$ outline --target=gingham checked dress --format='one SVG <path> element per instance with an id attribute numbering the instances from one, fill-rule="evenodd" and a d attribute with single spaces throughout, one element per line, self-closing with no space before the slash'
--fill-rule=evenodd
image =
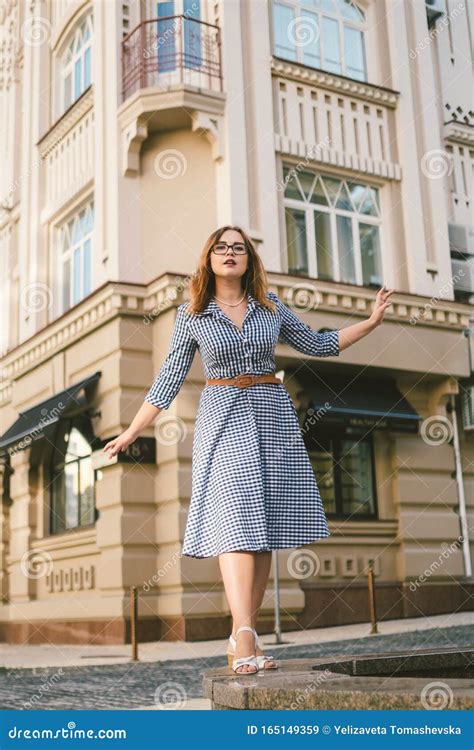
<path id="1" fill-rule="evenodd" d="M 223 385 L 205 385 L 201 393 L 196 417 L 192 454 L 192 491 L 182 550 L 183 555 L 197 558 L 214 557 L 224 552 L 237 550 L 258 551 L 298 547 L 330 535 L 317 483 L 304 442 L 295 406 L 284 385 L 260 383 L 246 388 Z M 245 373 L 261 374 L 275 372 L 275 344 L 281 340 L 306 355 L 323 357 L 340 355 L 338 330 L 318 333 L 305 323 L 272 291 L 266 295 L 277 303 L 276 313 L 268 310 L 248 293 L 248 305 L 241 330 L 212 298 L 201 313 L 187 314 L 188 302 L 178 306 L 169 352 L 144 400 L 166 410 L 176 396 L 191 366 L 196 350 L 200 351 L 206 378 L 226 378 Z"/>

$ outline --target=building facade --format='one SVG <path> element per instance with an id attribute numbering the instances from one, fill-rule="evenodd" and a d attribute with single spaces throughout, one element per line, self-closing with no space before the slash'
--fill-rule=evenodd
<path id="1" fill-rule="evenodd" d="M 267 270 L 271 288 L 314 329 L 340 328 L 368 316 L 380 284 L 396 289 L 382 326 L 336 358 L 307 358 L 280 342 L 276 358 L 296 407 L 330 522 L 331 537 L 309 548 L 278 552 L 283 629 L 367 620 L 366 576 L 370 564 L 374 568 L 379 616 L 387 619 L 469 609 L 473 591 L 468 528 L 474 505 L 470 323 L 474 298 L 472 204 L 473 117 L 471 92 L 473 4 L 454 0 L 81 0 L 0 0 L 0 282 L 1 288 L 0 463 L 0 637 L 11 642 L 120 643 L 130 638 L 130 586 L 139 589 L 139 638 L 149 640 L 224 637 L 229 633 L 229 612 L 216 558 L 198 560 L 179 556 L 190 495 L 193 426 L 204 377 L 198 353 L 177 399 L 126 453 L 109 462 L 100 448 L 129 425 L 168 350 L 177 305 L 187 299 L 188 285 L 204 241 L 218 225 L 239 223 L 251 234 Z M 262 632 L 273 627 L 273 575 L 262 615 Z"/>

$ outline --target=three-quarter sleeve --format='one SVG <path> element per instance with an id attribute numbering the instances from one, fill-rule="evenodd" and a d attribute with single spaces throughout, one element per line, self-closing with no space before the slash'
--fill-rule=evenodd
<path id="1" fill-rule="evenodd" d="M 178 306 L 169 351 L 151 387 L 146 395 L 144 400 L 158 408 L 167 409 L 177 395 L 191 366 L 197 347 L 197 342 L 190 334 L 187 316 L 185 310 L 187 303 Z"/>
<path id="2" fill-rule="evenodd" d="M 281 324 L 279 338 L 278 340 L 288 344 L 296 350 L 305 354 L 320 357 L 339 356 L 340 352 L 339 343 L 339 334 L 338 330 L 334 330 L 321 333 L 313 330 L 310 326 L 305 323 L 285 304 L 284 304 L 274 292 L 269 292 L 268 296 L 275 301 L 280 312 L 281 318 Z"/>

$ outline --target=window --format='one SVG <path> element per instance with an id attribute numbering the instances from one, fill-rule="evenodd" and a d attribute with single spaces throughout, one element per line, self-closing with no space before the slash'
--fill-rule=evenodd
<path id="1" fill-rule="evenodd" d="M 325 510 L 328 515 L 346 518 L 376 517 L 377 512 L 372 438 L 371 434 L 358 437 L 349 430 L 331 432 L 330 428 L 325 427 L 322 435 L 318 434 L 317 440 L 312 439 L 308 447 L 308 451 L 318 485 Z"/>
<path id="2" fill-rule="evenodd" d="M 308 275 L 319 278 L 369 286 L 381 284 L 380 212 L 378 189 L 372 186 L 349 180 L 336 178 L 322 174 L 293 169 L 285 165 L 283 169 L 284 181 L 284 205 L 287 234 L 288 272 L 292 274 Z"/>
<path id="3" fill-rule="evenodd" d="M 51 468 L 51 488 L 50 527 L 51 533 L 60 533 L 70 529 L 89 525 L 95 522 L 95 473 L 92 468 L 91 459 L 93 435 L 89 420 L 83 416 L 60 420 L 55 437 Z"/>
<path id="4" fill-rule="evenodd" d="M 62 63 L 62 80 L 63 102 L 63 111 L 65 111 L 72 103 L 78 99 L 91 83 L 91 51 L 92 29 L 92 17 L 89 15 L 82 23 L 76 31 L 72 40 L 64 56 Z"/>
<path id="5" fill-rule="evenodd" d="M 274 54 L 279 57 L 298 62 L 311 67 L 318 68 L 359 80 L 367 80 L 365 45 L 364 39 L 365 13 L 353 0 L 279 0 L 273 3 Z"/>
<path id="6" fill-rule="evenodd" d="M 201 24 L 195 22 L 200 20 L 200 0 L 160 0 L 157 4 L 157 44 L 158 72 L 174 71 L 178 67 L 182 66 L 186 68 L 199 68 L 202 64 L 201 49 L 203 42 L 201 35 L 202 31 Z M 173 17 L 181 14 L 185 15 L 185 19 Z M 182 29 L 183 41 L 181 46 L 181 38 L 179 34 Z"/>
<path id="7" fill-rule="evenodd" d="M 94 216 L 93 202 L 81 209 L 81 210 L 62 226 L 60 240 L 62 291 L 62 298 L 63 312 L 76 304 L 90 293 L 92 288 L 92 236 Z"/>

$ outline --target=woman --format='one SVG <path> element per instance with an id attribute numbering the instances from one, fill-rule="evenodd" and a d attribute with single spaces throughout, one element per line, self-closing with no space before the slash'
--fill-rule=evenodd
<path id="1" fill-rule="evenodd" d="M 130 427 L 104 447 L 110 458 L 125 450 L 152 421 L 173 402 L 191 366 L 196 350 L 200 350 L 207 382 L 200 396 L 193 442 L 192 494 L 181 554 L 198 558 L 217 556 L 233 621 L 233 632 L 229 639 L 228 659 L 236 673 L 250 673 L 279 666 L 271 656 L 262 655 L 255 629 L 270 571 L 272 549 L 299 547 L 330 535 L 314 473 L 302 437 L 296 409 L 286 388 L 275 376 L 274 348 L 279 339 L 302 353 L 315 356 L 335 356 L 381 324 L 392 290 L 379 289 L 371 317 L 340 330 L 318 333 L 300 320 L 267 286 L 266 272 L 249 236 L 238 226 L 224 226 L 213 232 L 205 244 L 197 270 L 190 281 L 190 302 L 179 304 L 169 352 Z M 234 377 L 252 374 L 259 378 Z"/>

